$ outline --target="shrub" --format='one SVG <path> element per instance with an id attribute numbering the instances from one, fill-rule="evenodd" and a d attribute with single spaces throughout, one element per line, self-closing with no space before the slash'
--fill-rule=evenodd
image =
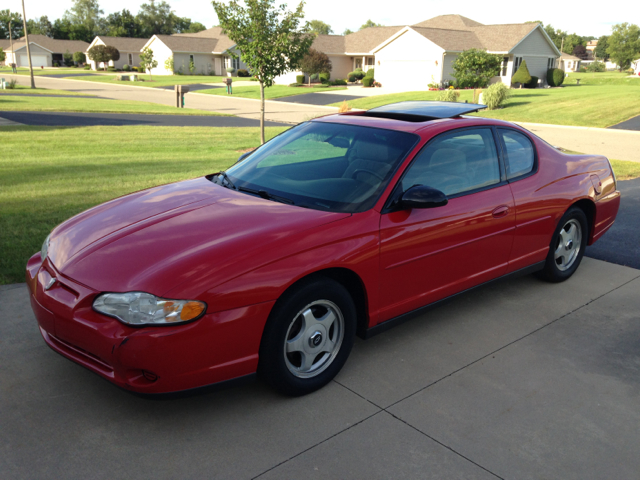
<path id="1" fill-rule="evenodd" d="M 535 76 L 531 76 L 531 81 L 523 86 L 526 88 L 528 88 L 533 89 L 538 87 L 538 82 L 539 78 Z"/>
<path id="2" fill-rule="evenodd" d="M 84 69 L 87 70 L 91 70 L 91 65 L 88 64 L 84 66 Z"/>
<path id="3" fill-rule="evenodd" d="M 294 83 L 288 85 L 291 87 L 300 87 L 306 85 L 303 83 L 298 82 Z"/>
<path id="4" fill-rule="evenodd" d="M 131 67 L 132 71 L 138 72 L 139 71 L 139 67 L 135 66 L 133 66 Z"/>
<path id="5" fill-rule="evenodd" d="M 374 78 L 372 77 L 364 77 L 362 80 L 363 86 L 366 87 L 371 87 L 374 81 Z"/>
<path id="6" fill-rule="evenodd" d="M 587 72 L 604 72 L 606 71 L 606 67 L 604 63 L 602 62 L 594 62 L 590 64 L 589 64 L 587 68 L 586 69 Z"/>
<path id="7" fill-rule="evenodd" d="M 123 65 L 122 70 L 126 72 L 127 72 L 131 70 L 131 68 L 128 64 L 124 64 L 126 65 Z"/>
<path id="8" fill-rule="evenodd" d="M 557 68 L 549 69 L 547 73 L 547 82 L 550 86 L 554 87 L 561 86 L 564 81 L 565 75 L 565 71 Z"/>
<path id="9" fill-rule="evenodd" d="M 310 83 L 318 83 L 319 81 L 319 74 L 312 74 L 310 77 Z"/>
<path id="10" fill-rule="evenodd" d="M 324 72 L 319 75 L 320 82 L 324 84 L 328 84 L 330 79 L 330 73 L 328 72 Z"/>
<path id="11" fill-rule="evenodd" d="M 510 91 L 508 87 L 504 84 L 501 81 L 490 86 L 483 91 L 483 103 L 487 106 L 489 110 L 495 109 L 501 106 L 504 101 L 508 99 L 510 95 Z"/>
<path id="12" fill-rule="evenodd" d="M 235 72 L 235 68 L 231 67 L 227 67 L 226 70 L 227 73 L 233 74 Z"/>
<path id="13" fill-rule="evenodd" d="M 440 91 L 436 99 L 439 101 L 453 102 L 457 102 L 460 96 L 460 92 L 456 90 L 452 89 L 448 89 Z"/>
<path id="14" fill-rule="evenodd" d="M 358 80 L 360 80 L 365 77 L 365 73 L 362 69 L 358 68 L 352 72 Z"/>
<path id="15" fill-rule="evenodd" d="M 332 85 L 337 86 L 346 86 L 348 82 L 343 79 L 337 79 L 330 83 L 332 83 Z"/>
<path id="16" fill-rule="evenodd" d="M 346 101 L 347 100 L 343 100 L 343 102 L 339 108 L 339 113 L 342 113 L 347 112 L 351 110 L 351 108 Z"/>
<path id="17" fill-rule="evenodd" d="M 107 71 L 113 72 L 117 70 L 116 69 L 114 66 L 108 66 L 107 69 Z"/>
<path id="18" fill-rule="evenodd" d="M 73 60 L 79 64 L 87 63 L 86 62 L 86 57 L 84 53 L 79 51 L 73 53 Z"/>
<path id="19" fill-rule="evenodd" d="M 374 68 L 370 68 L 366 73 L 365 77 L 369 77 L 374 78 Z"/>
<path id="20" fill-rule="evenodd" d="M 472 48 L 464 51 L 458 55 L 452 65 L 453 71 L 452 76 L 456 79 L 455 83 L 457 88 L 466 88 L 470 87 L 477 88 L 483 88 L 487 86 L 492 77 L 500 75 L 500 69 L 503 57 L 494 54 L 490 54 L 484 50 Z"/>
<path id="21" fill-rule="evenodd" d="M 58 62 L 53 62 L 53 67 L 59 67 L 59 66 Z"/>
<path id="22" fill-rule="evenodd" d="M 17 82 L 17 80 L 15 79 L 10 79 L 5 85 L 6 89 L 15 89 Z"/>
<path id="23" fill-rule="evenodd" d="M 296 83 L 301 84 L 305 83 L 305 75 L 297 75 L 296 78 Z"/>
<path id="24" fill-rule="evenodd" d="M 523 60 L 515 74 L 513 76 L 511 80 L 512 83 L 518 83 L 524 85 L 528 84 L 531 80 L 531 76 L 529 72 L 526 64 L 526 60 Z"/>
<path id="25" fill-rule="evenodd" d="M 348 76 L 348 82 L 351 83 L 352 83 L 356 82 L 357 78 L 356 77 L 353 73 L 349 73 Z"/>
<path id="26" fill-rule="evenodd" d="M 586 73 L 588 71 L 587 68 L 583 67 L 580 67 L 578 71 L 581 73 Z"/>
<path id="27" fill-rule="evenodd" d="M 259 80 L 255 77 L 252 77 L 248 80 L 256 82 Z"/>
<path id="28" fill-rule="evenodd" d="M 238 77 L 250 77 L 250 73 L 245 69 L 239 69 L 237 73 Z"/>

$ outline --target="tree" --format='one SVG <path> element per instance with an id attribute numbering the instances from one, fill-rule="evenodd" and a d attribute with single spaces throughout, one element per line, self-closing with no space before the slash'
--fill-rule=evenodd
<path id="1" fill-rule="evenodd" d="M 176 21 L 178 18 L 171 10 L 170 5 L 164 0 L 158 3 L 154 0 L 150 0 L 150 3 L 141 5 L 140 10 L 136 18 L 141 27 L 144 37 L 150 37 L 154 35 L 161 34 L 169 35 L 175 33 L 174 28 Z"/>
<path id="2" fill-rule="evenodd" d="M 78 40 L 84 41 L 90 43 L 94 37 L 86 26 L 78 24 L 74 24 L 69 18 L 64 18 L 62 19 L 56 19 L 53 25 L 53 38 L 57 39 Z"/>
<path id="3" fill-rule="evenodd" d="M 10 39 L 9 30 L 9 22 L 11 21 L 12 38 L 15 40 L 23 36 L 24 34 L 22 15 L 16 12 L 12 12 L 8 10 L 0 10 L 0 39 Z"/>
<path id="4" fill-rule="evenodd" d="M 237 0 L 231 0 L 227 5 L 218 0 L 212 2 L 221 26 L 240 52 L 243 60 L 260 83 L 261 103 L 260 125 L 261 129 L 261 143 L 265 142 L 264 129 L 264 88 L 272 86 L 276 77 L 288 71 L 296 70 L 301 60 L 307 54 L 315 36 L 308 34 L 308 26 L 298 27 L 304 16 L 303 10 L 304 2 L 302 0 L 294 12 L 288 11 L 285 4 L 275 8 L 274 0 L 245 0 L 246 7 L 241 6 Z M 230 50 L 229 55 L 237 59 L 237 54 Z"/>
<path id="5" fill-rule="evenodd" d="M 332 71 L 332 65 L 328 56 L 324 53 L 311 48 L 308 52 L 302 59 L 300 62 L 300 69 L 309 76 L 309 86 L 311 82 L 311 75 Z"/>
<path id="6" fill-rule="evenodd" d="M 575 46 L 572 52 L 573 55 L 583 60 L 587 58 L 588 54 L 587 53 L 586 47 L 580 44 Z"/>
<path id="7" fill-rule="evenodd" d="M 140 53 L 140 64 L 145 71 L 149 70 L 150 80 L 152 79 L 151 72 L 152 69 L 158 67 L 158 61 L 154 59 L 154 55 L 152 50 L 147 47 Z"/>
<path id="8" fill-rule="evenodd" d="M 572 53 L 574 49 L 577 45 L 582 45 L 582 37 L 574 33 L 575 34 L 569 34 L 564 37 L 564 42 L 562 52 L 569 54 L 573 54 Z"/>
<path id="9" fill-rule="evenodd" d="M 6 57 L 6 55 L 2 48 L 0 48 L 0 63 L 3 63 L 5 61 Z"/>
<path id="10" fill-rule="evenodd" d="M 73 54 L 71 54 L 67 49 L 63 56 L 64 65 L 69 66 L 73 65 Z"/>
<path id="11" fill-rule="evenodd" d="M 198 32 L 206 30 L 206 28 L 202 23 L 198 22 L 191 22 L 189 26 L 186 30 L 183 31 L 183 33 L 198 33 Z"/>
<path id="12" fill-rule="evenodd" d="M 116 47 L 112 46 L 106 45 L 105 50 L 109 58 L 108 61 L 118 61 L 120 58 L 120 53 L 118 49 Z"/>
<path id="13" fill-rule="evenodd" d="M 602 60 L 607 60 L 609 57 L 607 52 L 609 36 L 601 36 L 598 40 L 598 42 L 594 52 L 595 57 Z"/>
<path id="14" fill-rule="evenodd" d="M 98 63 L 104 63 L 104 70 L 107 71 L 107 65 L 109 61 L 116 61 L 120 58 L 120 54 L 118 50 L 112 46 L 100 45 L 96 45 L 87 51 L 88 57 L 96 63 L 96 68 Z"/>
<path id="15" fill-rule="evenodd" d="M 110 36 L 122 37 L 141 38 L 141 26 L 129 10 L 124 9 L 120 12 L 117 12 L 110 14 L 106 17 L 106 34 Z"/>
<path id="16" fill-rule="evenodd" d="M 640 56 L 640 26 L 633 24 L 626 23 L 617 24 L 612 27 L 612 32 L 608 40 L 608 45 L 607 52 L 612 60 L 617 64 L 620 70 L 629 68 L 631 62 Z"/>
<path id="17" fill-rule="evenodd" d="M 347 35 L 354 33 L 353 31 L 348 28 L 346 29 L 345 29 L 342 35 L 346 36 Z"/>
<path id="18" fill-rule="evenodd" d="M 544 30 L 553 42 L 558 50 L 560 50 L 562 44 L 562 40 L 568 33 L 559 29 L 555 29 L 550 25 L 545 25 Z"/>
<path id="19" fill-rule="evenodd" d="M 37 20 L 27 20 L 27 27 L 29 34 L 38 34 L 47 36 L 53 38 L 53 26 L 49 20 L 47 16 L 42 16 Z"/>
<path id="20" fill-rule="evenodd" d="M 475 49 L 469 49 L 459 54 L 454 62 L 452 66 L 454 71 L 452 75 L 456 80 L 459 88 L 473 87 L 474 88 L 483 88 L 487 86 L 492 77 L 499 75 L 502 60 L 502 56 L 487 53 L 487 50 Z"/>
<path id="21" fill-rule="evenodd" d="M 65 17 L 70 20 L 72 24 L 84 26 L 88 31 L 91 37 L 98 35 L 100 27 L 103 22 L 101 17 L 104 12 L 99 5 L 98 0 L 73 0 L 74 5 L 71 9 L 65 12 Z"/>
<path id="22" fill-rule="evenodd" d="M 511 79 L 512 83 L 519 83 L 522 85 L 530 83 L 532 79 L 525 61 L 527 60 L 523 60 L 518 69 Z"/>
<path id="23" fill-rule="evenodd" d="M 371 27 L 380 27 L 384 25 L 376 23 L 369 19 L 358 29 L 361 30 Z"/>
<path id="24" fill-rule="evenodd" d="M 326 23 L 322 21 L 318 20 L 310 20 L 309 23 L 309 31 L 318 35 L 329 35 L 333 33 L 332 27 Z"/>
<path id="25" fill-rule="evenodd" d="M 86 58 L 84 53 L 79 51 L 73 53 L 73 60 L 79 64 L 83 64 L 86 63 Z"/>

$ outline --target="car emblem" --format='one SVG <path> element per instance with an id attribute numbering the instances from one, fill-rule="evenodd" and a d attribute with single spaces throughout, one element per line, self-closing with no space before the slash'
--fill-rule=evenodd
<path id="1" fill-rule="evenodd" d="M 57 279 L 54 277 L 52 278 L 51 278 L 45 287 L 46 292 L 47 291 L 51 288 L 52 288 L 55 283 Z"/>

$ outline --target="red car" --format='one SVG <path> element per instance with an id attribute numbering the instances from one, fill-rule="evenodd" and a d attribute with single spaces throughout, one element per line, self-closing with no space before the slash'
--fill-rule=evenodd
<path id="1" fill-rule="evenodd" d="M 31 303 L 46 343 L 55 351 L 128 390 L 143 393 L 176 392 L 260 374 L 267 382 L 286 394 L 301 395 L 322 387 L 338 373 L 349 355 L 356 334 L 366 338 L 418 314 L 452 296 L 500 278 L 535 272 L 552 283 L 568 279 L 578 267 L 586 247 L 602 236 L 613 224 L 621 199 L 608 158 L 595 155 L 566 155 L 516 124 L 462 115 L 484 107 L 471 104 L 428 102 L 402 102 L 366 111 L 331 115 L 295 126 L 257 149 L 224 172 L 141 191 L 92 208 L 56 227 L 26 266 Z"/>

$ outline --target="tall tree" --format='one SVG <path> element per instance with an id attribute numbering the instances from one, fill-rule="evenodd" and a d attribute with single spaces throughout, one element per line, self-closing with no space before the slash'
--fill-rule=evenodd
<path id="1" fill-rule="evenodd" d="M 100 33 L 103 21 L 102 16 L 105 12 L 100 8 L 98 0 L 73 0 L 73 5 L 71 9 L 65 12 L 65 17 L 69 19 L 72 24 L 84 26 L 90 33 L 92 37 Z"/>
<path id="2" fill-rule="evenodd" d="M 571 55 L 574 49 L 577 45 L 582 45 L 582 37 L 574 33 L 564 36 L 563 52 Z"/>
<path id="3" fill-rule="evenodd" d="M 141 37 L 141 28 L 136 19 L 130 11 L 124 8 L 121 12 L 117 12 L 110 14 L 106 17 L 106 34 L 109 36 L 138 38 Z"/>
<path id="4" fill-rule="evenodd" d="M 606 60 L 610 57 L 607 52 L 609 36 L 604 35 L 599 38 L 597 45 L 594 51 L 595 57 L 602 60 Z"/>
<path id="5" fill-rule="evenodd" d="M 3 63 L 5 61 L 6 57 L 6 55 L 2 48 L 0 48 L 0 63 Z"/>
<path id="6" fill-rule="evenodd" d="M 206 28 L 202 23 L 198 22 L 191 22 L 189 27 L 185 30 L 184 29 L 183 33 L 198 33 L 198 32 L 206 30 Z"/>
<path id="7" fill-rule="evenodd" d="M 27 20 L 27 28 L 30 34 L 35 34 L 44 35 L 53 38 L 53 25 L 49 20 L 47 16 L 41 16 L 40 19 L 32 20 Z"/>
<path id="8" fill-rule="evenodd" d="M 11 26 L 13 39 L 17 39 L 23 36 L 24 34 L 22 15 L 17 12 L 12 12 L 7 9 L 5 10 L 0 10 L 0 39 L 10 39 L 9 30 L 9 21 L 12 20 Z"/>
<path id="9" fill-rule="evenodd" d="M 178 19 L 172 11 L 170 6 L 167 2 L 163 0 L 158 3 L 153 0 L 149 2 L 141 5 L 140 10 L 136 18 L 141 26 L 144 37 L 150 37 L 154 35 L 161 34 L 169 35 L 175 33 L 174 28 L 176 20 Z"/>
<path id="10" fill-rule="evenodd" d="M 380 24 L 374 22 L 370 19 L 369 19 L 358 29 L 361 30 L 371 27 L 380 27 L 384 25 Z"/>
<path id="11" fill-rule="evenodd" d="M 347 28 L 346 28 L 342 34 L 343 35 L 345 36 L 350 34 L 354 33 L 351 29 Z"/>
<path id="12" fill-rule="evenodd" d="M 331 26 L 324 22 L 320 20 L 310 20 L 309 23 L 309 31 L 318 35 L 329 35 L 333 33 Z"/>
<path id="13" fill-rule="evenodd" d="M 578 44 L 573 48 L 572 55 L 584 60 L 588 57 L 587 51 L 585 46 L 581 44 Z"/>
<path id="14" fill-rule="evenodd" d="M 86 26 L 79 24 L 74 24 L 69 18 L 64 18 L 60 19 L 56 19 L 53 25 L 53 38 L 57 39 L 76 40 L 84 41 L 90 43 L 95 36 L 89 30 Z"/>
<path id="15" fill-rule="evenodd" d="M 619 70 L 628 69 L 632 61 L 640 57 L 640 27 L 634 24 L 630 24 L 626 23 L 617 24 L 612 27 L 612 32 L 608 39 L 608 46 L 607 51 L 610 57 L 618 66 Z"/>
<path id="16" fill-rule="evenodd" d="M 544 28 L 545 31 L 550 38 L 558 49 L 560 50 L 562 44 L 562 40 L 568 33 L 559 29 L 555 29 L 550 25 L 546 25 Z"/>
<path id="17" fill-rule="evenodd" d="M 304 16 L 303 10 L 304 2 L 302 0 L 294 12 L 288 11 L 286 5 L 275 6 L 274 0 L 244 0 L 245 7 L 236 0 L 232 0 L 227 4 L 217 1 L 212 2 L 221 26 L 240 52 L 243 60 L 260 83 L 261 103 L 260 125 L 261 129 L 261 143 L 265 142 L 264 127 L 265 104 L 264 99 L 264 88 L 272 86 L 276 77 L 288 71 L 296 70 L 301 60 L 308 51 L 315 36 L 308 33 L 308 25 L 300 26 Z M 237 54 L 230 51 L 231 57 L 238 58 Z"/>
<path id="18" fill-rule="evenodd" d="M 154 54 L 152 50 L 146 46 L 140 54 L 140 64 L 144 71 L 149 70 L 150 80 L 152 79 L 151 71 L 158 66 L 158 61 L 154 59 Z"/>
<path id="19" fill-rule="evenodd" d="M 469 49 L 459 54 L 456 58 L 452 65 L 453 71 L 452 76 L 456 79 L 458 88 L 465 88 L 470 87 L 477 88 L 483 88 L 487 86 L 492 77 L 499 75 L 502 59 L 501 55 L 489 54 L 486 50 L 476 49 Z"/>

